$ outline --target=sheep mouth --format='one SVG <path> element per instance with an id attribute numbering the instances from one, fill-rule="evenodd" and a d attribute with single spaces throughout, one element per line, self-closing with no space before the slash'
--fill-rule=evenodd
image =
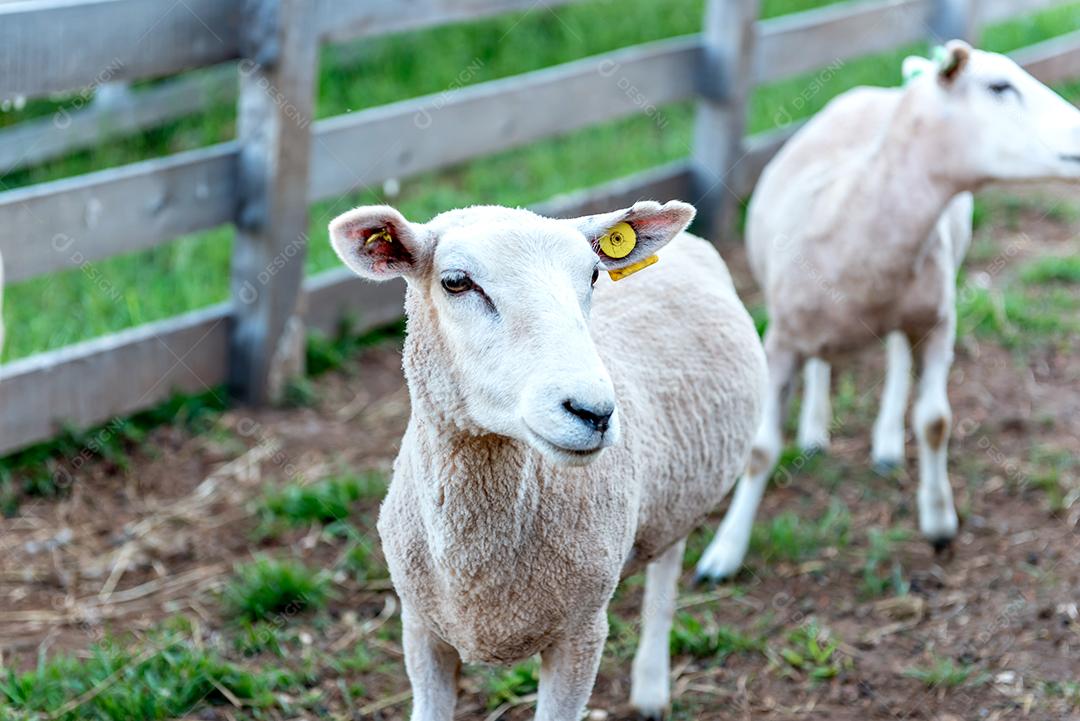
<path id="1" fill-rule="evenodd" d="M 539 434 L 526 424 L 526 428 L 530 434 L 533 445 L 550 455 L 568 458 L 572 462 L 581 463 L 589 461 L 603 451 L 605 447 L 602 442 L 590 449 L 577 449 L 565 447 L 551 441 Z"/>

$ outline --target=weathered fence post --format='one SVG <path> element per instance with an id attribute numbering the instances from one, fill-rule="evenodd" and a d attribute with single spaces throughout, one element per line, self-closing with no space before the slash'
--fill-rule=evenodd
<path id="1" fill-rule="evenodd" d="M 975 33 L 973 8 L 971 0 L 934 0 L 931 12 L 930 27 L 934 41 L 942 42 L 952 39 L 962 39 L 970 42 L 974 40 Z"/>
<path id="2" fill-rule="evenodd" d="M 730 237 L 734 230 L 740 200 L 737 195 L 736 171 L 744 153 L 743 142 L 749 93 L 753 85 L 753 58 L 755 27 L 759 14 L 760 0 L 708 0 L 703 30 L 703 54 L 701 70 L 701 98 L 698 106 L 691 159 L 694 178 L 694 199 L 699 213 L 697 226 L 704 235 L 716 242 Z"/>
<path id="3" fill-rule="evenodd" d="M 232 265 L 232 295 L 236 318 L 230 341 L 229 390 L 242 401 L 260 405 L 277 399 L 287 378 L 303 370 L 304 331 L 298 304 L 304 272 L 308 225 L 308 194 L 312 119 L 318 58 L 318 40 L 313 3 L 308 0 L 247 0 L 244 5 L 245 59 L 240 64 L 240 89 L 237 132 L 241 147 L 238 166 L 240 195 L 236 220 L 237 232 Z"/>

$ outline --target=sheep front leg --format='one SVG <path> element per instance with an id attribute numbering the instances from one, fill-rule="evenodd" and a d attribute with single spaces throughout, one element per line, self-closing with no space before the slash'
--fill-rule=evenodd
<path id="1" fill-rule="evenodd" d="M 457 698 L 457 680 L 461 662 L 457 651 L 451 646 L 435 636 L 419 620 L 412 617 L 404 604 L 402 609 L 403 641 L 406 669 L 413 693 L 413 704 L 411 721 L 452 721 Z"/>
<path id="2" fill-rule="evenodd" d="M 952 362 L 956 321 L 954 304 L 949 304 L 950 311 L 946 319 L 926 336 L 922 353 L 918 395 L 914 409 L 913 420 L 918 445 L 919 473 L 918 503 L 920 531 L 939 551 L 947 547 L 957 533 L 958 521 L 947 471 L 947 451 L 952 419 L 947 393 L 947 381 Z"/>
<path id="3" fill-rule="evenodd" d="M 699 561 L 696 571 L 696 579 L 717 581 L 734 576 L 741 566 L 748 549 L 755 515 L 770 476 L 782 450 L 782 425 L 785 393 L 797 368 L 799 359 L 795 353 L 779 348 L 774 335 L 767 331 L 765 342 L 769 380 L 765 398 L 763 416 L 754 441 L 746 473 L 739 479 L 734 498 L 717 534 Z"/>
<path id="4" fill-rule="evenodd" d="M 832 420 L 830 397 L 830 385 L 831 369 L 829 363 L 817 358 L 809 358 L 804 367 L 804 382 L 803 399 L 798 428 L 798 443 L 800 450 L 807 454 L 826 451 L 829 445 L 829 430 Z"/>
<path id="5" fill-rule="evenodd" d="M 677 587 L 685 545 L 684 538 L 647 566 L 642 615 L 642 631 L 632 668 L 631 705 L 642 717 L 659 721 L 670 701 L 670 635 L 674 616 Z"/>
<path id="6" fill-rule="evenodd" d="M 886 337 L 886 375 L 879 412 L 873 428 L 872 461 L 875 470 L 883 474 L 889 474 L 904 465 L 904 418 L 908 400 L 912 362 L 910 343 L 904 333 L 895 330 Z"/>
<path id="7" fill-rule="evenodd" d="M 541 662 L 536 721 L 579 721 L 593 689 L 608 629 L 605 607 L 585 628 L 574 630 L 551 645 L 541 653 Z"/>

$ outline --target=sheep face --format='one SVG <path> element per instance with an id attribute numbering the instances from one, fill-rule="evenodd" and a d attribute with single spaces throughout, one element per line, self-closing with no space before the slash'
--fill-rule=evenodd
<path id="1" fill-rule="evenodd" d="M 951 41 L 936 61 L 909 57 L 904 64 L 904 75 L 911 79 L 909 91 L 925 116 L 917 131 L 936 134 L 941 142 L 934 160 L 945 164 L 944 171 L 968 180 L 975 185 L 994 180 L 1014 181 L 1080 178 L 1080 111 L 1033 77 L 1004 55 L 974 50 L 961 41 Z"/>
<path id="2" fill-rule="evenodd" d="M 583 466 L 620 439 L 619 415 L 612 381 L 595 346 L 588 324 L 594 289 L 604 271 L 618 271 L 641 263 L 682 230 L 694 216 L 692 206 L 673 202 L 663 206 L 650 202 L 612 213 L 569 220 L 548 219 L 527 211 L 493 207 L 478 207 L 444 213 L 426 224 L 411 223 L 390 207 L 381 206 L 353 209 L 330 224 L 331 241 L 342 260 L 358 274 L 375 280 L 404 275 L 418 307 L 428 310 L 421 319 L 411 314 L 409 332 L 432 334 L 445 357 L 436 359 L 445 378 L 424 379 L 447 388 L 433 396 L 446 399 L 445 412 L 464 415 L 458 424 L 524 441 L 554 463 Z"/>

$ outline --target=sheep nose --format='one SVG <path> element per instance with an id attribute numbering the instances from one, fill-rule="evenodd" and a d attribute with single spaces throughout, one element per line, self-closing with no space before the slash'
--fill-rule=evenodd
<path id="1" fill-rule="evenodd" d="M 605 433 L 608 429 L 614 410 L 614 404 L 605 404 L 590 406 L 570 398 L 563 403 L 563 408 L 568 412 L 601 434 Z"/>

